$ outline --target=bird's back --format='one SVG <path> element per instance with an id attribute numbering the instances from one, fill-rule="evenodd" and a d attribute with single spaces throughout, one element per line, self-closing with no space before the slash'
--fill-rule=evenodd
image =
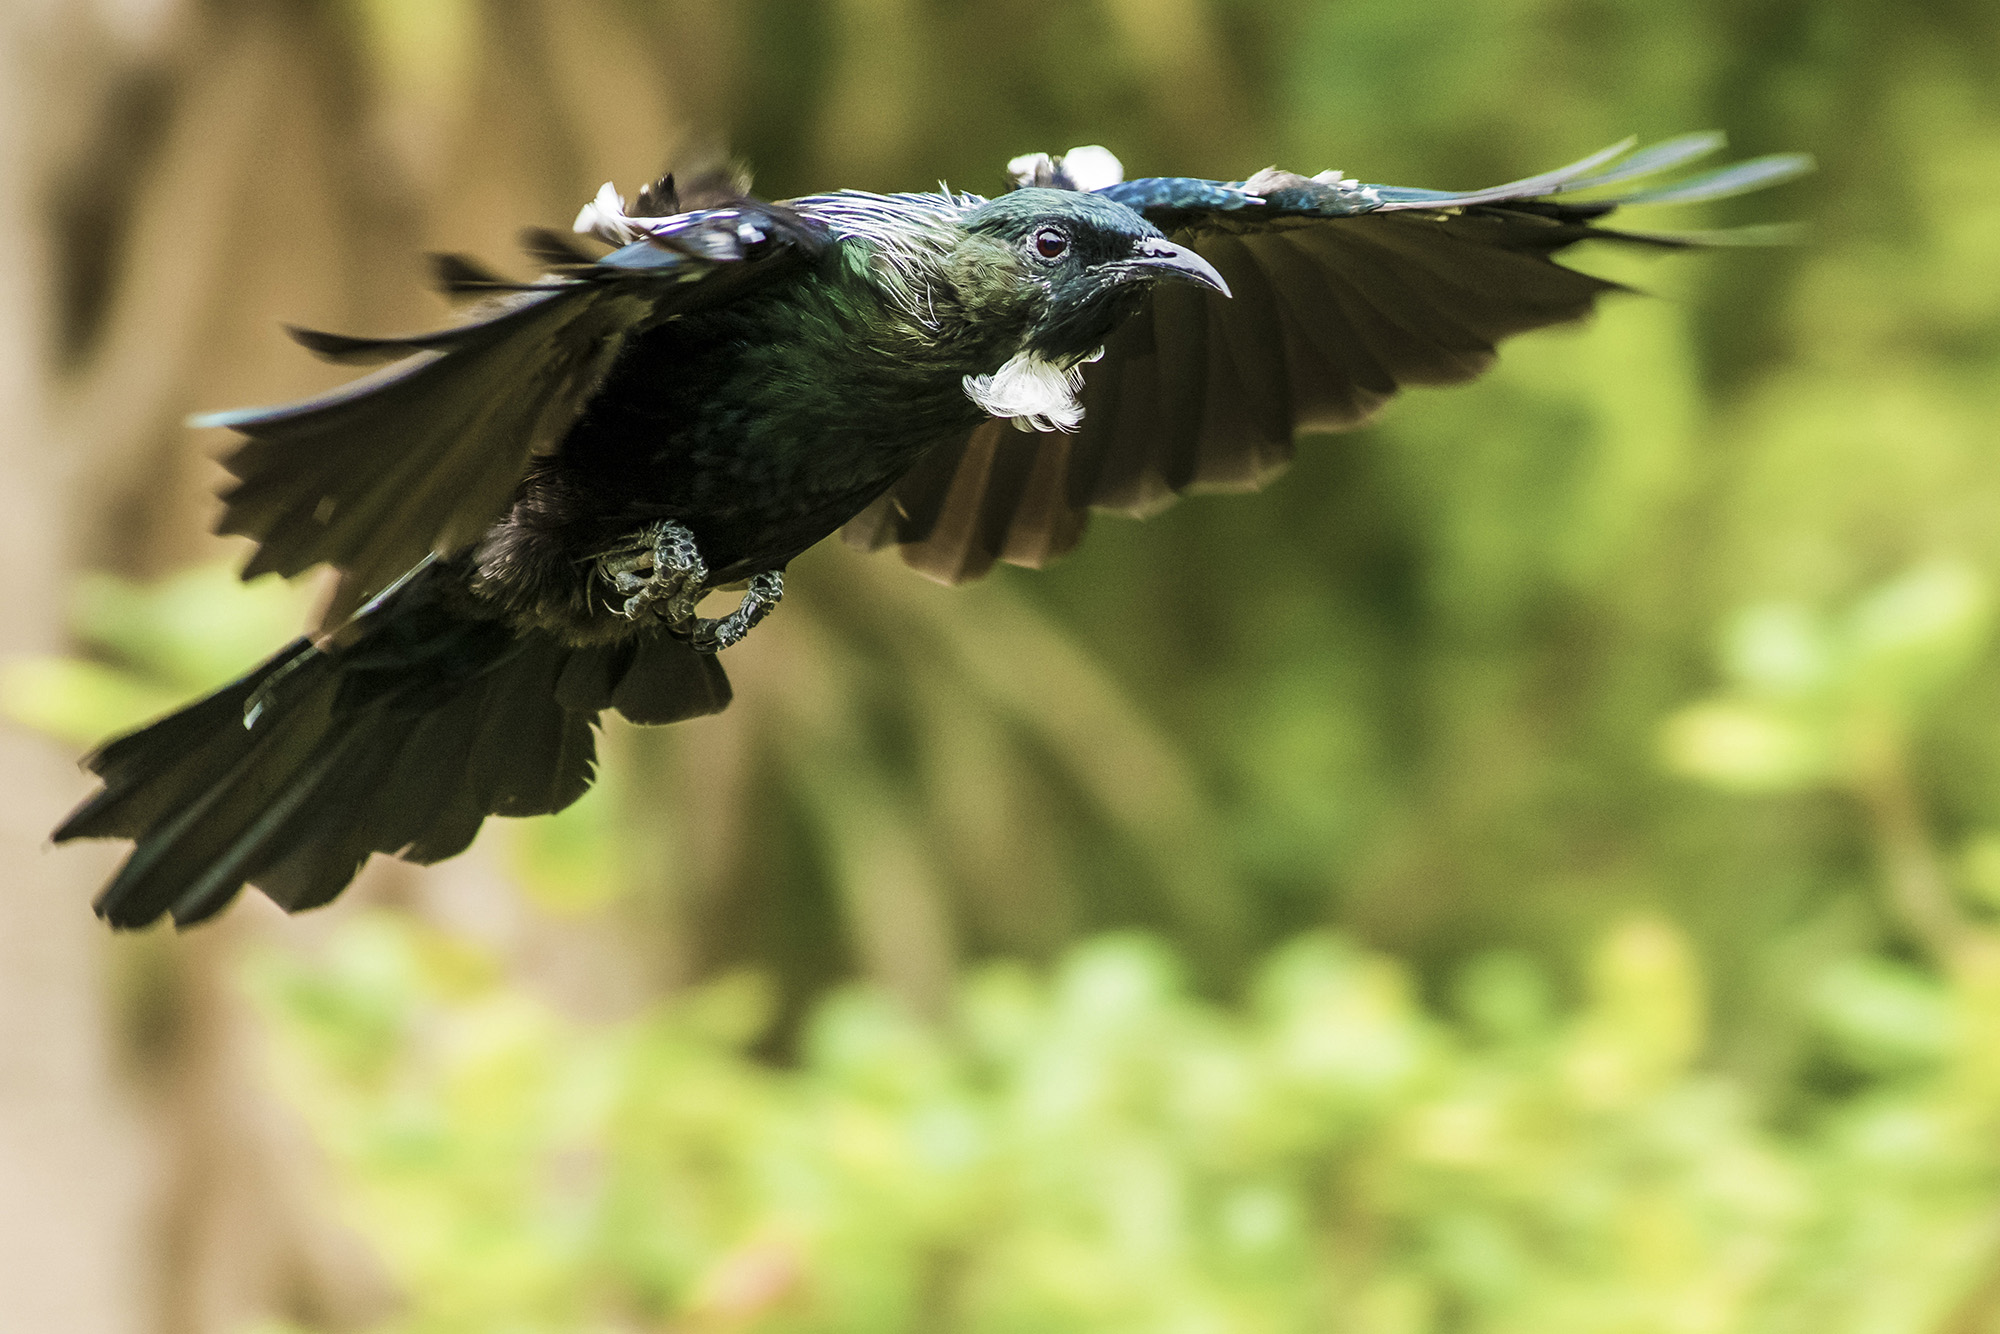
<path id="1" fill-rule="evenodd" d="M 964 393 L 963 378 L 1020 335 L 1017 321 L 970 318 L 962 309 L 966 275 L 942 265 L 884 280 L 884 259 L 869 240 L 844 237 L 811 267 L 725 306 L 659 324 L 632 338 L 555 453 L 541 462 L 522 493 L 531 509 L 538 490 L 576 498 L 560 504 L 564 520 L 574 510 L 577 542 L 598 541 L 660 517 L 682 521 L 694 532 L 718 577 L 778 566 L 833 531 L 908 471 L 925 450 L 960 439 L 985 416 Z"/>

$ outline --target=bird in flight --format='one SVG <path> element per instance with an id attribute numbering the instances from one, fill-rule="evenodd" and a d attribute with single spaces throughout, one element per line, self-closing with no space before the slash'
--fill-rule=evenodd
<path id="1" fill-rule="evenodd" d="M 1629 140 L 1556 171 L 1471 193 L 1402 188 L 1267 169 L 1241 181 L 1124 177 L 1105 148 L 1016 158 L 1003 195 L 831 193 L 766 203 L 726 168 L 665 177 L 628 204 L 607 184 L 574 224 L 601 248 L 541 230 L 525 234 L 542 276 L 512 282 L 458 255 L 435 260 L 442 286 L 479 302 L 468 322 L 442 331 L 382 339 L 290 331 L 323 358 L 381 368 L 319 398 L 195 419 L 239 432 L 219 530 L 256 542 L 243 577 L 335 566 L 351 611 L 200 701 L 103 746 L 86 760 L 103 785 L 55 830 L 55 839 L 128 837 L 136 846 L 95 903 L 114 927 L 203 921 L 252 883 L 289 911 L 327 903 L 376 851 L 428 864 L 463 851 L 486 817 L 560 811 L 591 784 L 597 717 L 608 708 L 639 724 L 663 724 L 721 711 L 731 693 L 718 657 L 776 607 L 788 561 L 835 531 L 949 583 L 977 576 L 998 560 L 1035 567 L 1075 546 L 1093 508 L 1147 514 L 1188 490 L 1252 490 L 1288 461 L 1296 434 L 1355 428 L 1404 385 L 1458 383 L 1481 374 L 1505 336 L 1581 318 L 1616 284 L 1558 265 L 1555 255 L 1584 240 L 1675 250 L 1728 237 L 1612 230 L 1602 222 L 1620 205 L 1706 200 L 1766 187 L 1810 167 L 1801 155 L 1768 156 L 1662 183 L 1662 175 L 1717 150 L 1722 137 L 1699 133 L 1635 151 Z M 707 618 L 698 604 L 712 590 L 742 590 L 734 611 Z"/>

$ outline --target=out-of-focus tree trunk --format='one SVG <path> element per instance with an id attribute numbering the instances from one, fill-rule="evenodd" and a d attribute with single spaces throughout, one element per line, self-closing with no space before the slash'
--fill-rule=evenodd
<path id="1" fill-rule="evenodd" d="M 110 861 L 109 852 L 57 859 L 43 854 L 46 831 L 86 786 L 58 747 L 20 732 L 0 730 L 0 837 L 6 873 L 0 880 L 0 1288 L 0 1326 L 71 1334 L 130 1334 L 148 1328 L 147 1210 L 157 1162 L 122 1075 L 106 987 L 110 942 L 80 905 Z M 47 374 L 52 348 L 53 271 L 43 192 L 55 164 L 71 147 L 102 88 L 107 45 L 89 30 L 81 6 L 22 4 L 0 9 L 0 244 L 10 258 L 0 269 L 0 570 L 0 654 L 57 651 L 63 646 L 65 567 L 73 530 L 70 485 L 87 453 L 59 427 Z"/>

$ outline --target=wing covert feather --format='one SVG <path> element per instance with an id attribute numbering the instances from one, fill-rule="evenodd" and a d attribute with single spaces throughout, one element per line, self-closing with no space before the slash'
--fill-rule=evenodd
<path id="1" fill-rule="evenodd" d="M 253 537 L 260 545 L 243 572 L 246 578 L 273 571 L 290 577 L 322 561 L 340 567 L 368 593 L 378 591 L 433 550 L 448 552 L 469 545 L 504 508 L 531 454 L 553 448 L 598 384 L 629 332 L 650 314 L 650 303 L 640 293 L 580 285 L 559 289 L 487 323 L 447 350 L 428 349 L 328 395 L 279 408 L 209 418 L 250 437 L 224 461 L 237 482 L 225 492 L 220 532 Z"/>
<path id="2" fill-rule="evenodd" d="M 800 265 L 826 243 L 820 230 L 784 207 L 743 198 L 725 208 L 658 221 L 658 230 L 596 261 L 577 265 L 581 253 L 564 244 L 562 273 L 549 281 L 520 285 L 481 320 L 435 333 L 375 340 L 294 330 L 296 339 L 328 359 L 348 363 L 394 359 L 393 364 L 322 395 L 292 404 L 208 414 L 194 424 L 229 427 L 248 438 L 222 461 L 237 480 L 225 491 L 219 531 L 258 541 L 243 577 L 273 572 L 291 576 L 322 562 L 342 569 L 351 596 L 365 600 L 432 553 L 448 554 L 473 544 L 508 504 L 532 455 L 556 450 L 633 334 L 662 319 L 721 304 Z"/>

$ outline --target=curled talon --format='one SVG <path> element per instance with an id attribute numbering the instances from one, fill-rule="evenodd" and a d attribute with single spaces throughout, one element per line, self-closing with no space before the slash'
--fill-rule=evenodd
<path id="1" fill-rule="evenodd" d="M 685 638 L 697 620 L 694 608 L 707 589 L 707 568 L 689 529 L 668 519 L 640 531 L 634 544 L 598 558 L 599 573 L 623 599 L 617 613 L 632 621 L 650 613 L 665 621 L 670 632 Z"/>
<path id="2" fill-rule="evenodd" d="M 665 519 L 634 535 L 629 544 L 597 558 L 598 573 L 623 600 L 617 613 L 632 621 L 645 616 L 657 618 L 670 634 L 702 653 L 714 653 L 738 643 L 782 598 L 783 580 L 781 571 L 765 571 L 749 577 L 742 603 L 726 617 L 704 618 L 697 613 L 698 604 L 711 589 L 706 564 L 690 531 L 680 524 Z"/>
<path id="3" fill-rule="evenodd" d="M 766 571 L 750 577 L 743 600 L 734 611 L 722 618 L 696 618 L 687 639 L 697 652 L 716 653 L 741 641 L 781 600 L 783 593 L 783 571 Z"/>

